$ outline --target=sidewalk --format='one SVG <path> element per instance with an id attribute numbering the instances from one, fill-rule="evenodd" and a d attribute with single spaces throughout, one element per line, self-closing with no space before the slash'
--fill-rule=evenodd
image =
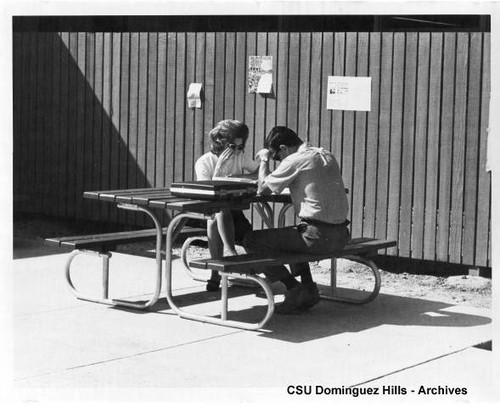
<path id="1" fill-rule="evenodd" d="M 408 395 L 391 394 L 386 397 L 399 401 L 414 397 L 421 402 L 428 402 L 433 396 L 418 395 L 419 387 L 466 388 L 468 394 L 436 396 L 447 402 L 491 401 L 493 397 L 492 352 L 475 346 L 492 340 L 491 310 L 388 295 L 382 293 L 371 303 L 359 306 L 323 301 L 307 313 L 288 316 L 274 315 L 263 331 L 245 331 L 181 319 L 171 311 L 163 296 L 151 312 L 128 311 L 76 300 L 66 287 L 63 272 L 67 254 L 26 246 L 14 264 L 14 380 L 19 399 L 45 401 L 62 399 L 128 401 L 137 397 L 145 401 L 197 400 L 202 393 L 207 401 L 225 396 L 250 401 L 267 396 L 296 402 L 303 399 L 288 394 L 291 385 L 310 385 L 313 394 L 323 388 L 374 387 L 393 386 L 391 393 L 405 386 Z M 154 259 L 113 253 L 110 276 L 111 296 L 139 299 L 153 289 Z M 179 304 L 193 310 L 203 310 L 212 315 L 218 314 L 217 294 L 205 293 L 203 283 L 194 282 L 184 274 L 177 258 L 173 283 Z M 257 320 L 265 311 L 264 301 L 255 290 L 235 287 L 231 291 L 230 309 L 241 318 Z M 74 262 L 75 284 L 83 290 L 100 290 L 100 259 L 79 255 Z M 353 400 L 353 395 L 322 395 L 315 397 L 328 403 Z"/>

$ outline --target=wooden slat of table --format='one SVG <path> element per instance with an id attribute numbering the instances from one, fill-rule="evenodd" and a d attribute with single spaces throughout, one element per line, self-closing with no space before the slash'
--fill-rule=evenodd
<path id="1" fill-rule="evenodd" d="M 142 195 L 161 194 L 170 195 L 170 190 L 167 188 L 143 188 L 139 189 L 132 190 L 110 191 L 104 191 L 100 194 L 103 196 L 110 195 L 118 196 L 123 197 Z"/>
<path id="2" fill-rule="evenodd" d="M 125 196 L 143 193 L 151 193 L 160 191 L 164 191 L 169 194 L 169 188 L 139 188 L 137 189 L 124 189 L 120 190 L 100 191 L 92 191 L 84 192 L 84 198 L 94 199 L 104 201 L 115 201 L 117 196 Z"/>
<path id="3" fill-rule="evenodd" d="M 240 209 L 244 210 L 249 208 L 251 202 L 276 202 L 287 203 L 291 202 L 289 195 L 269 195 L 230 201 L 213 201 L 181 198 L 171 195 L 169 188 L 139 188 L 134 189 L 103 191 L 89 191 L 84 193 L 85 198 L 93 199 L 103 201 L 141 205 L 166 210 L 186 211 L 210 214 L 217 212 L 222 208 Z"/>
<path id="4" fill-rule="evenodd" d="M 253 202 L 265 202 L 286 203 L 291 203 L 291 196 L 288 194 L 271 194 L 267 195 L 259 195 L 255 197 L 254 196 Z"/>
<path id="5" fill-rule="evenodd" d="M 158 208 L 179 211 L 197 212 L 206 214 L 210 214 L 218 212 L 223 208 L 240 209 L 244 210 L 250 207 L 251 200 L 225 201 L 218 201 L 196 200 L 191 199 L 189 200 L 185 200 L 171 199 L 173 198 L 157 199 L 153 199 L 149 201 L 148 206 L 154 208 Z"/>
<path id="6" fill-rule="evenodd" d="M 164 199 L 169 199 L 170 202 L 180 201 L 184 201 L 187 199 L 176 197 L 174 196 L 169 193 L 162 193 L 158 192 L 153 194 L 135 195 L 131 197 L 131 203 L 141 205 L 148 205 L 151 200 Z"/>
<path id="7" fill-rule="evenodd" d="M 169 190 L 150 190 L 146 192 L 139 192 L 130 194 L 122 193 L 116 194 L 114 200 L 119 203 L 138 204 L 147 205 L 151 199 L 156 199 L 171 198 L 176 199 L 172 195 Z"/>

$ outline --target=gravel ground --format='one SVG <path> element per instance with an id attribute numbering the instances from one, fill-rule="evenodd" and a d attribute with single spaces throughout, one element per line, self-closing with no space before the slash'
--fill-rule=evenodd
<path id="1" fill-rule="evenodd" d="M 413 298 L 417 298 L 453 304 L 458 304 L 484 308 L 491 308 L 491 279 L 477 276 L 462 275 L 458 276 L 439 276 L 427 275 L 423 269 L 422 274 L 396 273 L 380 269 L 382 283 L 380 293 L 395 295 Z M 338 270 L 340 284 L 350 287 L 361 289 L 367 285 L 373 284 L 367 272 L 367 267 L 345 260 L 339 261 Z M 312 268 L 318 282 L 329 278 L 329 269 L 320 265 L 316 265 Z"/>
<path id="2" fill-rule="evenodd" d="M 455 304 L 486 308 L 491 308 L 491 279 L 466 275 L 430 275 L 424 270 L 418 270 L 412 274 L 403 270 L 389 271 L 381 269 L 380 271 L 382 282 L 381 293 Z M 96 229 L 101 227 L 87 223 L 78 223 L 40 218 L 23 218 L 14 221 L 14 247 L 17 240 L 36 240 L 41 243 L 45 237 L 64 236 L 91 233 L 89 229 Z M 345 260 L 339 260 L 337 265 L 338 269 L 338 286 L 359 289 L 370 289 L 373 285 L 373 279 L 365 266 Z M 131 244 L 119 246 L 118 250 L 124 253 L 153 256 L 154 242 L 149 243 Z M 330 277 L 328 262 L 311 263 L 311 268 L 315 281 L 321 284 L 328 284 Z M 190 257 L 208 257 L 208 249 L 201 247 L 194 246 L 190 253 Z M 180 254 L 180 246 L 175 246 L 174 251 L 175 256 Z"/>

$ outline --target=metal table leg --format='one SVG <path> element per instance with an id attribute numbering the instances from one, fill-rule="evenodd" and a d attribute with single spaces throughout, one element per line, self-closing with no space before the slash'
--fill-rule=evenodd
<path id="1" fill-rule="evenodd" d="M 278 228 L 282 228 L 286 225 L 285 224 L 286 218 L 285 220 L 286 213 L 289 209 L 293 208 L 293 204 L 289 203 L 288 204 L 284 204 L 280 211 L 278 215 Z"/>
<path id="2" fill-rule="evenodd" d="M 268 306 L 266 314 L 260 322 L 256 323 L 248 323 L 230 320 L 227 319 L 228 303 L 227 289 L 228 287 L 228 276 L 236 276 L 236 274 L 230 273 L 221 273 L 221 290 L 222 294 L 221 305 L 221 318 L 187 312 L 177 306 L 174 301 L 172 291 L 172 262 L 173 258 L 172 247 L 174 240 L 173 232 L 178 224 L 185 219 L 189 218 L 202 219 L 206 219 L 206 216 L 194 213 L 182 213 L 177 215 L 171 220 L 166 233 L 166 259 L 165 270 L 166 298 L 172 310 L 182 318 L 226 326 L 251 330 L 260 329 L 271 317 L 274 311 L 274 298 L 271 288 L 265 280 L 257 276 L 251 275 L 237 275 L 238 277 L 248 279 L 256 282 L 263 288 L 268 302 Z"/>
<path id="3" fill-rule="evenodd" d="M 254 205 L 259 214 L 266 225 L 268 229 L 274 228 L 274 218 L 273 211 L 268 202 L 255 202 Z"/>

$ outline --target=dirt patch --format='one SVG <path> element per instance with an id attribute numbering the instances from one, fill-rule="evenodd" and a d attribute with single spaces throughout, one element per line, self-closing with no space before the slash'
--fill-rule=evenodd
<path id="1" fill-rule="evenodd" d="M 419 274 L 401 273 L 395 273 L 380 269 L 381 281 L 381 293 L 406 297 L 425 299 L 453 304 L 457 304 L 483 308 L 491 308 L 491 279 L 487 278 L 464 275 L 458 276 L 435 276 L 425 274 L 425 270 L 420 270 Z M 354 289 L 369 290 L 373 285 L 373 278 L 369 270 L 366 266 L 346 260 L 339 260 L 337 265 L 338 271 L 338 285 Z M 330 277 L 329 269 L 323 262 L 311 265 L 312 272 L 318 282 L 328 282 Z"/>

